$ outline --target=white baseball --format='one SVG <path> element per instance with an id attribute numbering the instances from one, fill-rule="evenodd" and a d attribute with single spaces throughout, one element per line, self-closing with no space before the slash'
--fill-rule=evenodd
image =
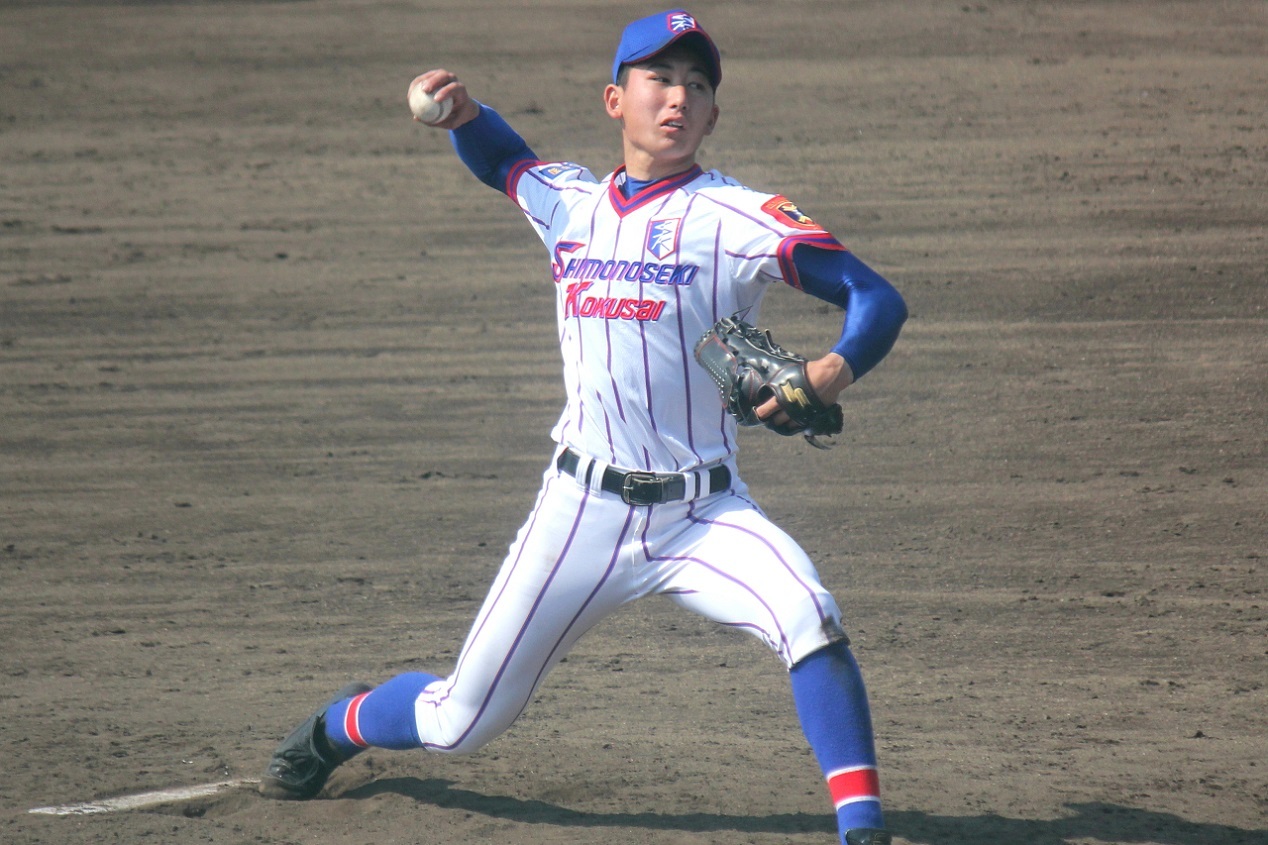
<path id="1" fill-rule="evenodd" d="M 413 115 L 421 122 L 428 125 L 433 125 L 443 121 L 450 113 L 453 107 L 452 100 L 448 99 L 438 101 L 422 88 L 422 77 L 418 77 L 410 85 L 408 91 L 408 102 Z"/>

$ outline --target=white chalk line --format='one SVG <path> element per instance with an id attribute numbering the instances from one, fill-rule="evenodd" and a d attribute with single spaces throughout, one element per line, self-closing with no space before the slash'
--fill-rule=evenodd
<path id="1" fill-rule="evenodd" d="M 61 816 L 91 815 L 139 809 L 169 803 L 208 797 L 229 790 L 259 783 L 258 779 L 239 779 L 185 787 L 178 787 L 97 801 L 29 809 L 28 813 Z"/>

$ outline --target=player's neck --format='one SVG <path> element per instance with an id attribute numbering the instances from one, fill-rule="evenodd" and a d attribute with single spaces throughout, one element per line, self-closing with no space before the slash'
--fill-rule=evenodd
<path id="1" fill-rule="evenodd" d="M 627 148 L 625 152 L 625 170 L 629 177 L 645 182 L 654 182 L 689 171 L 696 166 L 695 155 L 667 160 L 648 155 L 641 151 Z"/>

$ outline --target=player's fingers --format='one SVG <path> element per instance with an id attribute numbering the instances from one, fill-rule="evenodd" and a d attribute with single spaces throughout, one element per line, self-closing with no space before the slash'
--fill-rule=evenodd
<path id="1" fill-rule="evenodd" d="M 419 75 L 418 80 L 422 80 L 422 86 L 424 90 L 431 94 L 435 95 L 438 89 L 451 84 L 457 82 L 457 78 L 455 74 L 443 68 L 439 68 L 427 71 Z"/>
<path id="2" fill-rule="evenodd" d="M 447 83 L 439 85 L 437 88 L 429 91 L 435 100 L 440 101 L 448 99 L 453 99 L 455 108 L 461 105 L 463 101 L 467 98 L 465 86 L 460 82 L 455 79 Z"/>
<path id="3" fill-rule="evenodd" d="M 787 422 L 788 418 L 785 412 L 783 412 L 777 400 L 773 396 L 757 406 L 755 413 L 758 418 L 765 423 L 770 423 L 781 424 Z"/>
<path id="4" fill-rule="evenodd" d="M 452 105 L 449 115 L 443 120 L 433 124 L 437 128 L 451 130 L 455 129 L 475 118 L 479 113 L 480 107 L 471 97 L 462 83 L 457 80 L 438 89 L 431 95 L 439 102 L 450 101 Z"/>

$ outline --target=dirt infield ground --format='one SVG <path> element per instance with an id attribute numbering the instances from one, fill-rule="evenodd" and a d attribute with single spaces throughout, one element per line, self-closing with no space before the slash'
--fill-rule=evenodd
<path id="1" fill-rule="evenodd" d="M 143 810 L 71 817 L 29 814 L 32 808 L 257 776 L 280 735 L 337 686 L 414 669 L 446 672 L 502 554 L 534 497 L 562 394 L 545 253 L 512 205 L 467 175 L 442 135 L 407 119 L 405 85 L 423 68 L 452 67 L 544 155 L 611 169 L 617 140 L 598 103 L 618 27 L 655 6 L 612 2 L 261 2 L 6 0 L 0 9 L 0 834 L 2 843 L 655 843 L 831 843 L 835 835 L 825 790 L 794 719 L 784 671 L 761 645 L 652 601 L 629 609 L 585 639 L 507 736 L 470 758 L 370 752 L 338 773 L 325 801 L 279 805 L 243 789 Z M 692 6 L 723 46 L 722 122 L 702 161 L 793 199 L 901 288 L 913 314 L 891 358 L 846 394 L 847 437 L 826 457 L 797 441 L 746 431 L 741 468 L 763 505 L 809 549 L 842 606 L 872 693 L 888 819 L 904 845 L 1268 844 L 1268 458 L 1264 448 L 1268 402 L 1268 6 L 1261 2 L 863 2 L 714 0 Z M 789 290 L 773 291 L 765 318 L 788 346 L 824 346 L 839 330 L 840 315 Z"/>

